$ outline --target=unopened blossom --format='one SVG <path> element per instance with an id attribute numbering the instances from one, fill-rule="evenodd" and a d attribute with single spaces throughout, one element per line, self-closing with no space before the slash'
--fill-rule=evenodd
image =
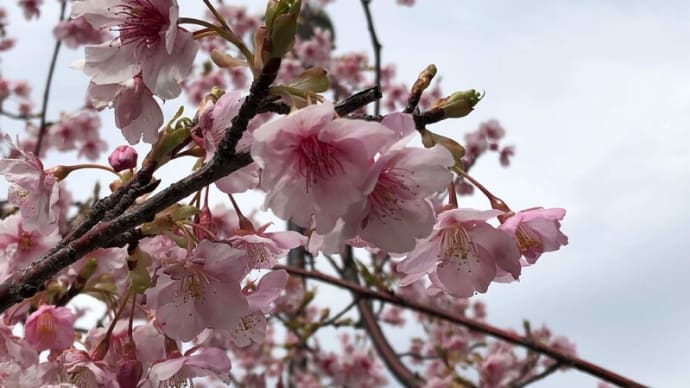
<path id="1" fill-rule="evenodd" d="M 121 145 L 115 148 L 115 149 L 108 158 L 109 163 L 115 172 L 118 172 L 123 170 L 130 169 L 136 167 L 138 155 L 135 149 L 129 146 L 125 145 Z"/>
<path id="2" fill-rule="evenodd" d="M 189 341 L 205 329 L 210 328 L 231 330 L 235 328 L 240 318 L 249 312 L 247 298 L 242 294 L 239 282 L 245 274 L 246 262 L 245 253 L 226 244 L 202 240 L 194 250 L 193 255 L 185 260 L 168 266 L 159 277 L 157 285 L 147 291 L 150 305 L 156 309 L 156 317 L 166 335 L 174 339 Z"/>
<path id="3" fill-rule="evenodd" d="M 371 160 L 382 145 L 388 143 L 393 135 L 390 129 L 378 123 L 344 119 L 334 119 L 335 113 L 332 103 L 308 106 L 288 116 L 270 122 L 255 130 L 251 154 L 255 162 L 262 168 L 261 179 L 261 188 L 267 192 L 265 206 L 284 219 L 290 219 L 298 225 L 306 227 L 312 224 L 312 216 L 317 233 L 325 234 L 334 228 L 339 217 L 345 215 L 350 205 L 364 199 L 363 185 L 368 173 Z"/>
<path id="4" fill-rule="evenodd" d="M 108 42 L 95 46 L 86 46 L 85 53 L 84 71 L 97 84 L 117 84 L 128 80 L 141 73 L 145 85 L 152 93 L 164 99 L 176 98 L 181 92 L 180 84 L 190 72 L 198 47 L 190 32 L 177 26 L 179 8 L 175 0 L 107 0 L 101 1 L 77 0 L 72 3 L 72 17 L 82 16 L 95 28 L 119 32 L 119 39 L 114 42 Z"/>
<path id="5" fill-rule="evenodd" d="M 50 173 L 45 171 L 42 163 L 39 158 L 30 153 L 26 153 L 13 145 L 7 134 L 4 140 L 12 146 L 19 158 L 13 159 L 6 158 L 0 159 L 0 172 L 10 183 L 8 195 L 9 202 L 18 207 L 23 218 L 23 226 L 25 230 L 34 230 L 38 229 L 43 232 L 48 233 L 56 226 L 57 216 L 55 207 L 58 201 L 59 191 L 56 178 Z"/>
<path id="6" fill-rule="evenodd" d="M 565 216 L 566 210 L 561 208 L 553 208 L 549 209 L 539 208 L 533 208 L 517 212 L 505 220 L 500 227 L 514 238 L 521 253 L 525 258 L 529 264 L 534 264 L 543 252 L 557 251 L 562 246 L 568 244 L 568 238 L 560 230 L 560 222 Z"/>
<path id="7" fill-rule="evenodd" d="M 491 281 L 495 278 L 498 268 L 511 274 L 517 280 L 521 270 L 519 259 L 520 254 L 514 242 L 508 234 L 489 225 L 486 221 L 503 213 L 495 210 L 480 211 L 471 209 L 452 209 L 439 214 L 434 230 L 428 240 L 420 244 L 401 262 L 397 266 L 398 271 L 407 274 L 400 283 L 409 284 L 427 273 L 435 273 L 437 278 L 431 277 L 433 285 L 457 297 L 470 297 L 476 292 L 486 292 Z"/>
<path id="8" fill-rule="evenodd" d="M 510 158 L 514 156 L 515 151 L 515 147 L 513 146 L 506 146 L 501 149 L 499 153 L 499 157 L 500 163 L 503 167 L 506 167 L 510 165 Z"/>
<path id="9" fill-rule="evenodd" d="M 231 366 L 230 360 L 224 350 L 217 348 L 202 348 L 197 354 L 186 356 L 179 356 L 166 359 L 155 364 L 151 367 L 149 378 L 154 388 L 160 388 L 174 386 L 193 386 L 192 379 L 198 377 L 207 377 L 212 376 L 220 380 L 226 384 L 230 383 L 229 373 Z"/>
<path id="10" fill-rule="evenodd" d="M 76 317 L 69 308 L 50 305 L 41 305 L 38 309 L 30 315 L 25 324 L 25 337 L 28 343 L 32 345 L 37 351 L 48 350 L 61 351 L 70 347 L 75 339 L 74 329 L 73 327 Z"/>
<path id="11" fill-rule="evenodd" d="M 85 44 L 99 44 L 111 38 L 111 34 L 106 30 L 100 30 L 96 29 L 86 21 L 86 19 L 82 16 L 59 22 L 53 30 L 53 33 L 57 39 L 61 40 L 66 46 L 73 49 Z"/>
<path id="12" fill-rule="evenodd" d="M 137 76 L 124 82 L 117 84 L 97 84 L 92 82 L 87 89 L 87 95 L 96 109 L 102 109 L 111 105 L 115 111 L 115 124 L 121 131 L 126 140 L 133 145 L 138 143 L 140 139 L 147 143 L 154 143 L 158 138 L 158 130 L 163 123 L 163 115 L 160 107 L 153 97 L 150 90 L 145 86 L 141 77 Z"/>

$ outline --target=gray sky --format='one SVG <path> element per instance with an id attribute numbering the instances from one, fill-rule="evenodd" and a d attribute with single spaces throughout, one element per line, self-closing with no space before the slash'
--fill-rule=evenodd
<path id="1" fill-rule="evenodd" d="M 523 318 L 530 319 L 535 327 L 546 321 L 555 333 L 566 335 L 577 344 L 579 356 L 658 388 L 681 386 L 689 378 L 690 346 L 688 295 L 690 228 L 690 155 L 686 150 L 690 141 L 690 52 L 681 42 L 690 35 L 690 7 L 683 1 L 666 1 L 662 5 L 639 1 L 586 1 L 574 2 L 421 0 L 414 8 L 396 7 L 394 0 L 378 0 L 373 2 L 377 29 L 384 46 L 383 61 L 397 63 L 399 79 L 411 84 L 418 72 L 431 62 L 438 66 L 444 92 L 474 88 L 486 90 L 486 97 L 469 117 L 436 127 L 458 138 L 484 120 L 496 117 L 508 131 L 508 142 L 517 145 L 512 167 L 502 170 L 492 155 L 481 161 L 472 174 L 516 209 L 538 206 L 567 208 L 568 213 L 562 226 L 571 244 L 557 253 L 544 255 L 536 265 L 525 270 L 519 284 L 493 284 L 482 299 L 488 302 L 490 323 L 519 329 Z M 11 33 L 19 38 L 20 49 L 3 56 L 2 71 L 9 78 L 29 78 L 41 90 L 52 44 L 44 23 L 22 23 L 13 8 Z M 370 45 L 359 2 L 340 0 L 329 8 L 336 21 L 338 51 L 369 50 Z M 55 84 L 52 114 L 79 105 L 87 78 L 76 71 L 65 70 Z M 538 386 L 578 387 L 595 385 L 595 379 L 573 370 L 546 380 Z M 83 54 L 64 50 L 59 63 L 63 68 Z M 466 206 L 488 207 L 481 197 L 466 200 Z M 57 19 L 53 3 L 48 1 L 44 18 Z M 2 117 L 0 128 L 11 132 L 15 124 Z M 99 174 L 82 173 L 78 179 L 91 183 Z M 108 121 L 105 130 L 115 130 Z"/>

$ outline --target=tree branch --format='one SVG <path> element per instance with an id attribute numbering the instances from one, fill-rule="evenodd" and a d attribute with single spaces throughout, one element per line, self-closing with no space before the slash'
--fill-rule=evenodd
<path id="1" fill-rule="evenodd" d="M 548 346 L 518 335 L 510 331 L 504 330 L 476 320 L 450 313 L 434 306 L 400 298 L 392 293 L 387 293 L 370 289 L 350 281 L 344 280 L 316 271 L 309 271 L 287 266 L 277 265 L 273 269 L 284 269 L 292 274 L 322 281 L 358 294 L 363 297 L 375 299 L 403 307 L 454 323 L 508 342 L 512 344 L 521 346 L 548 356 L 564 366 L 569 366 L 591 375 L 620 386 L 631 387 L 647 387 L 628 378 L 577 357 L 565 354 Z"/>
<path id="2" fill-rule="evenodd" d="M 375 66 L 375 86 L 380 89 L 381 85 L 381 52 L 382 46 L 378 38 L 374 27 L 372 13 L 371 15 L 370 6 L 371 0 L 360 0 L 366 16 L 368 30 L 371 38 L 372 47 L 374 52 Z M 380 101 L 376 100 L 374 107 L 374 116 L 380 115 Z"/>
<path id="3" fill-rule="evenodd" d="M 274 81 L 281 62 L 280 58 L 273 58 L 266 63 L 261 73 L 253 83 L 250 89 L 250 93 L 243 103 L 238 113 L 232 121 L 231 127 L 227 129 L 211 162 L 150 198 L 146 201 L 114 219 L 96 224 L 82 235 L 74 235 L 72 240 L 62 247 L 35 261 L 26 268 L 13 274 L 0 285 L 0 312 L 25 298 L 31 297 L 42 287 L 43 283 L 64 268 L 70 265 L 92 250 L 109 245 L 111 241 L 121 234 L 129 231 L 139 224 L 153 220 L 157 212 L 162 210 L 209 184 L 252 162 L 251 157 L 245 153 L 236 154 L 235 148 L 250 119 L 255 116 L 262 100 L 266 97 L 269 86 Z M 117 205 L 120 201 L 113 201 L 112 205 Z"/>
<path id="4" fill-rule="evenodd" d="M 42 142 L 46 131 L 46 121 L 47 109 L 52 81 L 56 65 L 58 55 L 61 45 L 61 40 L 56 38 L 55 44 L 50 64 L 42 101 L 42 106 L 40 114 L 40 118 L 39 131 L 34 149 L 34 154 L 38 157 L 40 154 Z M 62 0 L 59 21 L 64 21 L 67 2 Z"/>
<path id="5" fill-rule="evenodd" d="M 389 370 L 398 381 L 400 383 L 406 387 L 420 387 L 424 384 L 424 380 L 419 377 L 418 374 L 409 369 L 399 358 L 384 334 L 372 309 L 370 298 L 360 298 L 359 293 L 352 291 L 353 298 L 358 299 L 356 303 L 363 326 L 368 333 L 371 340 L 377 352 Z M 356 265 L 352 255 L 352 246 L 346 245 L 342 256 L 344 265 L 343 278 L 348 280 L 350 283 L 359 285 L 359 278 Z"/>

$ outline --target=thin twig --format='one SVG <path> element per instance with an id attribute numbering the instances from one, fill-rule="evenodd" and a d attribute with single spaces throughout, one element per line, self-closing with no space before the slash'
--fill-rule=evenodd
<path id="1" fill-rule="evenodd" d="M 545 378 L 546 377 L 555 372 L 564 365 L 556 362 L 541 372 L 521 382 L 512 384 L 510 388 L 521 388 L 526 386 L 530 384 Z"/>
<path id="2" fill-rule="evenodd" d="M 371 38 L 372 47 L 374 51 L 375 69 L 375 86 L 381 89 L 381 52 L 382 46 L 377 36 L 373 22 L 373 18 L 370 9 L 371 0 L 360 0 L 366 16 L 368 30 Z M 376 99 L 374 107 L 374 116 L 380 115 L 380 101 Z"/>
<path id="3" fill-rule="evenodd" d="M 39 156 L 40 154 L 42 143 L 46 130 L 47 123 L 46 122 L 47 109 L 52 81 L 56 65 L 58 54 L 62 43 L 60 39 L 56 39 L 54 48 L 49 68 L 45 87 L 43 95 L 42 106 L 40 116 L 39 132 L 34 150 L 34 155 Z M 67 1 L 62 1 L 59 19 L 61 23 L 65 18 L 65 16 Z"/>
<path id="4" fill-rule="evenodd" d="M 513 332 L 497 328 L 486 323 L 451 313 L 434 306 L 402 298 L 393 294 L 370 289 L 350 281 L 344 280 L 316 271 L 308 271 L 293 267 L 278 265 L 273 269 L 284 269 L 292 274 L 322 281 L 350 291 L 365 297 L 379 300 L 413 310 L 460 325 L 505 341 L 513 344 L 521 346 L 548 356 L 565 366 L 569 366 L 617 385 L 628 387 L 647 387 L 628 378 L 577 357 L 569 355 L 543 344 L 532 341 Z"/>
<path id="5" fill-rule="evenodd" d="M 19 120 L 26 120 L 32 118 L 40 118 L 41 114 L 25 115 L 19 114 L 6 111 L 2 109 L 0 109 L 0 115 L 5 116 L 12 119 Z"/>

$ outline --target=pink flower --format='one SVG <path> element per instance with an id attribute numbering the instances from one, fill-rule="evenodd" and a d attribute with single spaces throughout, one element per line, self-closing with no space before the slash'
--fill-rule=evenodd
<path id="1" fill-rule="evenodd" d="M 269 272 L 261 278 L 255 290 L 247 295 L 250 313 L 242 318 L 236 328 L 230 332 L 230 338 L 236 346 L 241 347 L 249 346 L 252 342 L 259 343 L 263 340 L 266 334 L 266 319 L 265 314 L 271 311 L 271 305 L 281 294 L 287 285 L 288 275 L 286 271 L 282 270 Z"/>
<path id="2" fill-rule="evenodd" d="M 156 316 L 166 335 L 174 339 L 189 341 L 206 328 L 233 330 L 241 318 L 249 312 L 247 298 L 242 294 L 239 282 L 244 275 L 246 266 L 246 254 L 225 244 L 202 240 L 195 249 L 193 255 L 182 262 L 168 266 L 159 277 L 157 286 L 147 291 L 150 305 L 157 309 Z"/>
<path id="3" fill-rule="evenodd" d="M 61 151 L 76 150 L 79 146 L 83 147 L 87 142 L 100 142 L 99 131 L 101 123 L 98 113 L 92 110 L 82 110 L 72 114 L 61 114 L 60 121 L 49 127 L 48 132 L 50 140 L 49 144 Z"/>
<path id="4" fill-rule="evenodd" d="M 34 17 L 38 18 L 40 15 L 40 11 L 39 6 L 43 5 L 43 0 L 19 0 L 18 3 L 19 7 L 23 9 L 23 12 L 26 19 L 29 20 Z"/>
<path id="5" fill-rule="evenodd" d="M 137 164 L 137 159 L 138 155 L 135 149 L 129 146 L 125 145 L 120 145 L 114 150 L 108 158 L 108 161 L 111 166 L 117 172 L 127 169 L 135 168 Z"/>
<path id="6" fill-rule="evenodd" d="M 291 249 L 302 245 L 306 243 L 306 237 L 294 231 L 276 232 L 270 233 L 264 232 L 270 224 L 267 224 L 255 231 L 239 231 L 229 239 L 231 245 L 236 248 L 246 251 L 248 258 L 248 269 L 269 269 L 276 265 L 278 257 L 285 255 Z"/>
<path id="7" fill-rule="evenodd" d="M 73 49 L 85 44 L 99 44 L 112 37 L 108 31 L 94 29 L 86 20 L 83 16 L 64 21 L 58 23 L 53 30 L 55 37 L 63 42 L 68 47 Z"/>
<path id="8" fill-rule="evenodd" d="M 567 245 L 568 239 L 560 230 L 560 220 L 562 220 L 566 213 L 565 209 L 557 208 L 548 209 L 540 208 L 533 208 L 518 212 L 507 218 L 499 228 L 505 231 L 514 238 L 521 253 L 526 259 L 529 264 L 534 264 L 543 252 L 558 251 L 562 245 Z"/>
<path id="9" fill-rule="evenodd" d="M 82 16 L 96 29 L 110 29 L 119 32 L 119 42 L 110 42 L 95 46 L 86 46 L 84 70 L 86 74 L 93 77 L 92 82 L 99 84 L 117 84 L 128 80 L 141 73 L 145 84 L 151 92 L 165 99 L 177 97 L 181 91 L 179 83 L 190 73 L 193 61 L 199 46 L 194 40 L 191 33 L 177 26 L 178 6 L 175 0 L 104 0 L 100 1 L 78 0 L 72 3 L 72 17 Z"/>
<path id="10" fill-rule="evenodd" d="M 38 363 L 38 353 L 25 341 L 13 335 L 11 329 L 2 322 L 0 322 L 0 363 L 11 360 L 19 363 L 23 368 L 27 368 Z"/>
<path id="11" fill-rule="evenodd" d="M 92 361 L 88 354 L 82 350 L 70 349 L 61 354 L 65 370 L 68 372 L 67 381 L 77 381 L 81 386 L 88 387 L 119 388 L 115 374 L 109 371 L 106 365 L 100 361 Z"/>
<path id="12" fill-rule="evenodd" d="M 445 188 L 452 181 L 449 169 L 455 163 L 452 156 L 444 147 L 436 146 L 430 149 L 414 148 L 399 148 L 390 150 L 377 160 L 369 175 L 367 182 L 368 192 L 365 208 L 360 223 L 359 237 L 386 252 L 407 253 L 415 247 L 416 239 L 427 237 L 431 232 L 435 219 L 433 209 L 425 198 Z"/>
<path id="13" fill-rule="evenodd" d="M 24 230 L 23 221 L 20 214 L 13 214 L 0 221 L 0 251 L 2 252 L 0 264 L 0 281 L 5 276 L 10 274 L 22 268 L 30 263 L 34 259 L 43 255 L 60 240 L 57 228 L 53 229 L 50 233 L 42 233 L 37 230 Z"/>
<path id="14" fill-rule="evenodd" d="M 350 205 L 362 200 L 364 196 L 362 188 L 374 155 L 382 145 L 387 144 L 393 135 L 391 130 L 378 123 L 344 119 L 334 119 L 333 105 L 328 103 L 308 107 L 264 125 L 254 131 L 255 140 L 250 152 L 254 160 L 262 169 L 260 186 L 267 192 L 265 206 L 272 209 L 275 214 L 284 219 L 291 219 L 298 225 L 305 227 L 310 226 L 313 216 L 316 232 L 324 235 L 334 228 L 338 219 L 346 214 Z"/>
<path id="15" fill-rule="evenodd" d="M 25 153 L 11 143 L 9 136 L 5 135 L 5 139 L 21 157 L 21 159 L 0 159 L 0 172 L 10 183 L 8 198 L 11 204 L 19 207 L 23 218 L 23 225 L 25 230 L 34 230 L 38 229 L 42 232 L 49 233 L 56 226 L 57 218 L 56 207 L 59 197 L 59 190 L 54 176 L 45 171 L 39 158 L 29 153 Z"/>
<path id="16" fill-rule="evenodd" d="M 41 305 L 38 310 L 32 313 L 27 320 L 25 326 L 25 337 L 28 343 L 32 345 L 37 351 L 48 350 L 61 351 L 65 349 L 70 348 L 75 339 L 73 327 L 76 318 L 69 308 L 63 307 L 56 307 L 52 305 Z"/>
<path id="17" fill-rule="evenodd" d="M 202 348 L 197 355 L 183 356 L 168 359 L 157 363 L 152 366 L 150 370 L 150 379 L 154 388 L 173 386 L 193 386 L 192 379 L 196 377 L 201 377 L 214 376 L 227 384 L 231 383 L 228 374 L 231 368 L 231 364 L 226 352 L 218 348 Z"/>
<path id="18" fill-rule="evenodd" d="M 236 91 L 223 94 L 215 103 L 209 102 L 205 108 L 199 119 L 199 126 L 202 138 L 197 140 L 199 144 L 206 152 L 206 161 L 208 161 L 214 154 L 218 145 L 222 139 L 227 128 L 230 127 L 232 120 L 237 114 L 244 99 L 241 92 Z"/>
<path id="19" fill-rule="evenodd" d="M 496 210 L 481 211 L 470 209 L 451 209 L 440 214 L 433 232 L 427 241 L 418 245 L 397 267 L 398 271 L 408 275 L 400 282 L 404 285 L 409 284 L 427 273 L 435 273 L 438 277 L 430 276 L 435 286 L 457 297 L 471 297 L 475 291 L 485 292 L 496 275 L 498 268 L 509 273 L 516 279 L 520 276 L 519 250 L 508 234 L 489 225 L 486 221 L 502 213 Z"/>
<path id="20" fill-rule="evenodd" d="M 158 130 L 163 122 L 163 115 L 160 107 L 149 90 L 143 83 L 142 78 L 138 76 L 119 84 L 96 84 L 92 82 L 87 89 L 87 94 L 95 108 L 102 109 L 109 105 L 110 100 L 115 110 L 115 124 L 122 132 L 126 140 L 133 145 L 139 142 L 143 134 L 143 141 L 150 144 L 155 143 L 158 138 Z"/>

